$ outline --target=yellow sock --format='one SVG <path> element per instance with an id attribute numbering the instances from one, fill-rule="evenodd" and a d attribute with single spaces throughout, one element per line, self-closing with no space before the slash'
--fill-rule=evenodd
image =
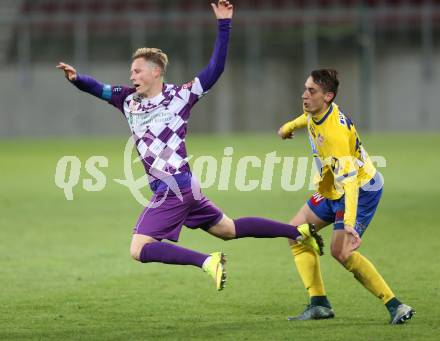
<path id="1" fill-rule="evenodd" d="M 314 250 L 307 246 L 299 244 L 295 244 L 291 247 L 291 251 L 295 261 L 298 272 L 310 296 L 326 296 L 320 268 L 320 264 L 319 257 Z"/>
<path id="2" fill-rule="evenodd" d="M 385 303 L 386 303 L 395 296 L 385 281 L 370 261 L 359 253 L 355 251 L 348 259 L 344 265 L 348 271 L 352 272 L 357 280 L 368 290 L 374 295 L 379 298 Z"/>

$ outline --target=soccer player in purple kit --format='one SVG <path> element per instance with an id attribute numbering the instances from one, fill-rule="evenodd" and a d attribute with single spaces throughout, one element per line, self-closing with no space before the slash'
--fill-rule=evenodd
<path id="1" fill-rule="evenodd" d="M 285 237 L 310 245 L 322 254 L 322 239 L 316 233 L 313 225 L 305 224 L 297 227 L 266 219 L 253 217 L 242 218 L 233 220 L 228 217 L 200 192 L 200 188 L 190 172 L 185 144 L 185 137 L 191 108 L 217 81 L 224 69 L 225 65 L 233 12 L 233 6 L 229 1 L 221 0 L 216 4 L 210 4 L 218 21 L 218 32 L 213 53 L 209 63 L 192 81 L 181 86 L 164 83 L 163 79 L 168 62 L 167 55 L 157 48 L 140 48 L 133 54 L 130 77 L 133 87 L 117 86 L 103 84 L 89 76 L 79 74 L 72 66 L 61 62 L 56 67 L 63 70 L 67 79 L 78 88 L 108 102 L 120 110 L 128 121 L 139 154 L 149 179 L 149 184 L 154 194 L 149 204 L 144 210 L 138 220 L 134 230 L 130 251 L 133 258 L 142 263 L 158 262 L 167 264 L 190 265 L 200 267 L 214 279 L 217 290 L 223 289 L 226 280 L 225 263 L 225 256 L 221 251 L 208 255 L 161 241 L 167 239 L 177 243 L 182 225 L 192 228 L 200 228 L 215 236 L 225 240 L 247 237 L 266 238 Z"/>

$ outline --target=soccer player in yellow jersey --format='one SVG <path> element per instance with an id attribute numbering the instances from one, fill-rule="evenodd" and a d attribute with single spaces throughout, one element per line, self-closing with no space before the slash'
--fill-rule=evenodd
<path id="1" fill-rule="evenodd" d="M 304 113 L 295 119 L 283 125 L 277 133 L 284 139 L 292 138 L 297 129 L 307 127 L 313 155 L 318 170 L 317 179 L 317 191 L 291 220 L 291 224 L 297 226 L 305 223 L 314 224 L 317 230 L 334 223 L 331 245 L 331 254 L 340 263 L 368 290 L 383 302 L 391 315 L 391 324 L 400 324 L 410 319 L 415 312 L 411 307 L 400 302 L 371 262 L 357 250 L 361 243 L 361 238 L 373 217 L 382 195 L 383 178 L 380 173 L 376 170 L 362 144 L 351 120 L 345 116 L 334 101 L 337 94 L 339 83 L 336 70 L 328 69 L 313 70 L 305 83 L 305 88 L 302 96 Z M 321 274 L 318 254 L 306 244 L 290 240 L 289 242 L 297 268 L 311 299 L 310 303 L 302 314 L 288 320 L 303 320 L 333 318 L 334 313 L 325 291 Z"/>

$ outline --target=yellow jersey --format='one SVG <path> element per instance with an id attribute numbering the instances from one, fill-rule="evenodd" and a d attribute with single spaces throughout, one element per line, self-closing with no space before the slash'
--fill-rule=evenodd
<path id="1" fill-rule="evenodd" d="M 318 171 L 315 181 L 319 194 L 331 200 L 337 200 L 345 194 L 345 203 L 344 224 L 355 227 L 359 188 L 369 183 L 376 173 L 376 169 L 362 144 L 352 121 L 341 112 L 337 104 L 332 103 L 326 111 L 313 117 L 306 112 L 295 120 L 287 123 L 281 128 L 285 132 L 291 132 L 295 129 L 307 126 L 310 143 L 315 163 Z"/>

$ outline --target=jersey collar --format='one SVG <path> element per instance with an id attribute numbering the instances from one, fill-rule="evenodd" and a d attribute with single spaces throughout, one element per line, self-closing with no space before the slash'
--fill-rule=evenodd
<path id="1" fill-rule="evenodd" d="M 333 103 L 332 103 L 329 108 L 325 114 L 321 113 L 321 114 L 317 116 L 317 120 L 316 120 L 312 117 L 313 120 L 315 124 L 319 125 L 323 123 L 332 112 L 333 110 Z"/>
<path id="2" fill-rule="evenodd" d="M 157 95 L 151 98 L 144 98 L 144 102 L 145 101 L 150 105 L 156 106 L 160 104 L 165 98 L 164 91 L 166 88 L 165 84 L 163 84 L 163 87 L 161 92 Z"/>

